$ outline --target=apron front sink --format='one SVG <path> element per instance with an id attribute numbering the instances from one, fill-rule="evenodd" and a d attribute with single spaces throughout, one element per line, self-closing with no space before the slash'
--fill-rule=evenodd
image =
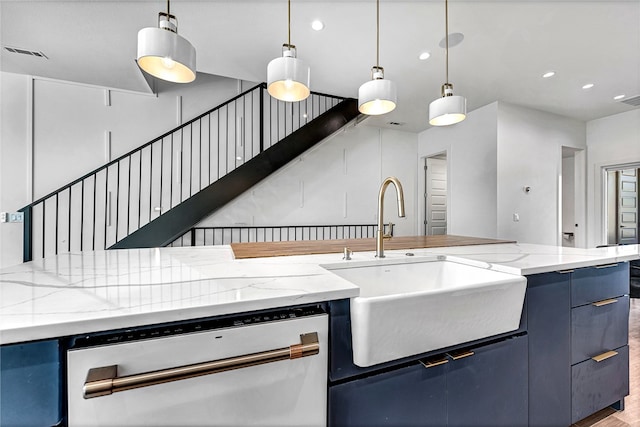
<path id="1" fill-rule="evenodd" d="M 365 367 L 443 348 L 515 330 L 519 328 L 526 288 L 526 278 L 441 258 L 420 258 L 386 259 L 363 262 L 348 262 L 321 266 L 333 273 L 360 287 L 360 296 L 351 299 L 350 305 L 354 364 Z"/>

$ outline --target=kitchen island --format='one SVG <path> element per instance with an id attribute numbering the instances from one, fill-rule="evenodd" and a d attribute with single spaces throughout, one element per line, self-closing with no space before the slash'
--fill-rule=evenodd
<path id="1" fill-rule="evenodd" d="M 0 340 L 3 350 L 20 347 L 56 345 L 49 349 L 52 359 L 38 362 L 38 366 L 60 365 L 59 390 L 64 389 L 65 368 L 62 356 L 67 337 L 142 326 L 320 303 L 329 303 L 329 311 L 344 309 L 344 302 L 359 295 L 358 287 L 321 267 L 324 263 L 342 263 L 342 253 L 247 259 L 235 259 L 229 246 L 218 247 L 172 248 L 87 252 L 80 254 L 66 254 L 5 269 L 0 272 Z M 473 262 L 485 268 L 529 277 L 529 292 L 532 284 L 539 283 L 532 296 L 546 302 L 556 292 L 566 293 L 561 298 L 571 298 L 571 277 L 566 275 L 563 285 L 544 274 L 626 262 L 640 257 L 639 245 L 593 249 L 579 249 L 510 243 L 439 248 L 411 249 L 414 258 L 441 256 Z M 359 377 L 358 367 L 343 368 L 336 385 L 357 384 L 349 379 Z M 529 314 L 529 326 L 523 325 L 520 332 L 529 338 L 529 358 L 533 353 L 531 340 L 544 333 L 544 325 L 537 331 L 531 329 L 531 318 Z M 375 261 L 373 252 L 354 252 L 351 261 Z M 63 397 L 59 395 L 52 413 L 64 419 L 65 405 Z M 408 250 L 387 250 L 387 260 L 406 259 Z M 565 307 L 557 308 L 565 320 L 571 317 L 571 302 Z M 571 375 L 572 363 L 570 359 L 567 366 L 557 368 Z M 382 368 L 385 374 L 399 369 L 395 365 Z M 570 389 L 568 398 L 562 397 L 568 408 L 572 406 Z M 564 329 L 558 339 L 572 338 Z M 574 310 L 585 305 L 576 300 Z M 529 390 L 529 408 L 534 401 Z M 565 328 L 573 328 L 570 319 Z M 541 361 L 552 356 L 543 354 Z M 570 341 L 567 350 L 571 359 Z M 579 371 L 575 374 L 585 378 Z"/>

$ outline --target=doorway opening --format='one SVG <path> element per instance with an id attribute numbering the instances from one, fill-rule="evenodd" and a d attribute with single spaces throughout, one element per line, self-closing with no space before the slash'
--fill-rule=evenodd
<path id="1" fill-rule="evenodd" d="M 607 245 L 638 244 L 640 223 L 638 203 L 640 199 L 640 164 L 621 165 L 604 168 L 606 183 L 604 187 L 604 206 L 606 237 Z"/>
<path id="2" fill-rule="evenodd" d="M 563 247 L 584 247 L 586 238 L 586 219 L 585 214 L 586 202 L 585 181 L 586 183 L 585 168 L 585 153 L 584 149 L 562 146 L 562 160 L 559 187 L 558 215 L 560 219 L 558 223 L 560 236 L 559 239 Z"/>
<path id="3" fill-rule="evenodd" d="M 424 235 L 447 235 L 447 159 L 446 152 L 435 155 L 424 158 L 424 206 L 423 229 Z"/>

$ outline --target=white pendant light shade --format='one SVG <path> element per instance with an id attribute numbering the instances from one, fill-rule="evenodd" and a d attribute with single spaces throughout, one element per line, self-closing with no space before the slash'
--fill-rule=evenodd
<path id="1" fill-rule="evenodd" d="M 449 81 L 449 40 L 448 17 L 448 0 L 445 0 L 445 55 L 446 77 L 446 83 L 442 84 L 441 93 L 442 97 L 431 102 L 429 106 L 429 124 L 433 126 L 445 126 L 455 124 L 463 121 L 466 117 L 466 98 L 453 95 L 453 85 Z"/>
<path id="2" fill-rule="evenodd" d="M 361 85 L 358 92 L 358 108 L 361 113 L 369 115 L 378 115 L 385 114 L 394 110 L 396 106 L 397 98 L 397 90 L 394 82 L 383 78 L 382 72 L 376 73 L 376 67 L 374 67 L 374 79 Z"/>
<path id="3" fill-rule="evenodd" d="M 137 63 L 146 72 L 158 78 L 177 83 L 190 83 L 196 78 L 196 51 L 192 44 L 177 33 L 177 27 L 175 23 L 167 19 L 165 13 L 160 13 L 159 27 L 150 27 L 141 29 L 138 33 Z"/>
<path id="4" fill-rule="evenodd" d="M 462 96 L 454 96 L 452 86 L 451 84 L 445 84 L 443 87 L 443 95 L 442 97 L 431 102 L 429 106 L 429 124 L 433 126 L 442 126 L 451 125 L 463 121 L 466 117 L 466 98 Z"/>
<path id="5" fill-rule="evenodd" d="M 267 89 L 269 94 L 273 97 L 279 100 L 289 102 L 295 102 L 305 100 L 310 94 L 310 67 L 303 60 L 296 58 L 295 51 L 295 46 L 284 45 L 283 56 L 270 61 L 267 68 Z"/>

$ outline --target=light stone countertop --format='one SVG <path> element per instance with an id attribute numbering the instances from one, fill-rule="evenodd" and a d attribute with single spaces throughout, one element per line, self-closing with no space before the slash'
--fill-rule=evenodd
<path id="1" fill-rule="evenodd" d="M 153 324 L 356 297 L 359 293 L 358 287 L 326 270 L 320 265 L 344 262 L 341 254 L 331 254 L 235 260 L 229 246 L 99 251 L 63 254 L 0 270 L 0 345 Z M 511 274 L 524 275 L 624 261 L 640 258 L 640 245 L 593 249 L 578 249 L 526 244 L 494 244 L 473 246 L 387 251 L 385 262 L 407 259 L 406 252 L 429 259 L 444 255 L 475 265 Z M 353 262 L 367 261 L 377 262 L 372 251 L 353 254 Z"/>

